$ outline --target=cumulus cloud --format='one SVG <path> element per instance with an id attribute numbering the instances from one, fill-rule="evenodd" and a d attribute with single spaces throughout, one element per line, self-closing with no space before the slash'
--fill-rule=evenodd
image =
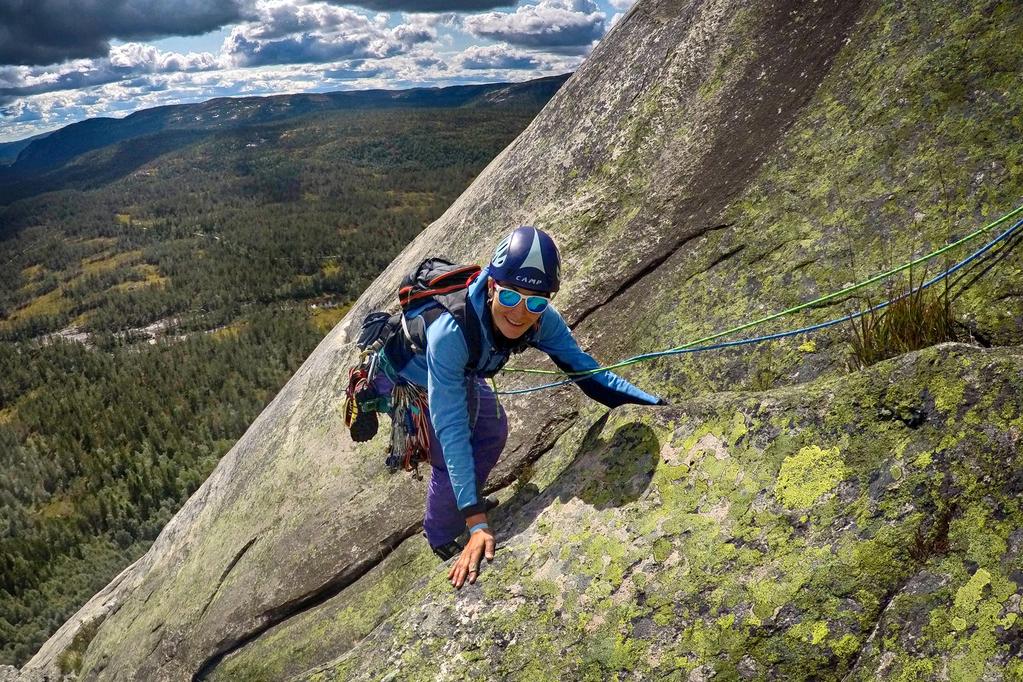
<path id="1" fill-rule="evenodd" d="M 274 39 L 298 33 L 370 30 L 374 26 L 374 22 L 364 15 L 346 8 L 334 7 L 323 3 L 297 4 L 290 0 L 279 0 L 260 3 L 256 10 L 255 21 L 243 28 L 248 38 L 263 39 Z"/>
<path id="2" fill-rule="evenodd" d="M 291 0 L 278 0 L 260 3 L 256 8 L 257 20 L 234 28 L 225 42 L 223 50 L 233 65 L 247 67 L 280 64 L 321 63 L 351 59 L 384 58 L 409 51 L 413 46 L 436 39 L 436 30 L 423 22 L 404 24 L 391 28 L 387 27 L 387 15 L 368 17 L 358 12 L 321 3 L 298 5 Z"/>
<path id="3" fill-rule="evenodd" d="M 0 71 L 0 104 L 11 102 L 16 98 L 32 96 L 51 92 L 82 89 L 115 82 L 125 82 L 144 74 L 160 74 L 178 72 L 196 72 L 213 70 L 220 67 L 217 59 L 209 53 L 194 53 L 184 54 L 162 51 L 150 45 L 129 43 L 111 48 L 108 58 L 93 60 L 78 60 L 56 68 L 38 67 L 12 67 Z"/>
<path id="4" fill-rule="evenodd" d="M 125 36 L 131 31 L 166 31 L 217 24 L 200 10 L 230 8 L 233 18 L 219 54 L 173 52 L 139 41 L 102 47 L 100 57 L 71 59 L 55 65 L 32 63 L 0 64 L 0 140 L 18 139 L 91 117 L 123 115 L 143 108 L 208 100 L 213 97 L 335 90 L 350 88 L 399 88 L 517 80 L 538 75 L 561 73 L 577 68 L 589 46 L 604 33 L 606 20 L 592 0 L 541 0 L 505 14 L 491 12 L 467 16 L 458 12 L 512 4 L 490 0 L 387 3 L 382 0 L 367 0 L 362 4 L 374 10 L 407 10 L 398 15 L 353 9 L 340 0 L 203 0 L 179 0 L 36 0 L 32 6 L 50 11 L 64 2 L 66 19 L 77 13 L 84 25 L 75 32 L 64 28 L 65 37 L 51 36 L 39 43 L 38 50 L 69 40 L 61 55 L 75 54 L 91 35 L 102 44 L 106 36 Z M 17 51 L 3 36 L 19 23 L 9 19 L 13 7 L 29 7 L 30 0 L 0 0 L 0 50 Z M 488 39 L 458 51 L 453 35 L 461 30 Z M 152 21 L 127 25 L 128 7 L 143 15 L 148 4 L 165 6 L 152 11 Z M 111 26 L 96 28 L 101 8 L 111 16 Z M 181 15 L 175 25 L 166 6 Z M 51 21 L 47 26 L 56 30 L 59 22 Z"/>
<path id="5" fill-rule="evenodd" d="M 463 19 L 463 28 L 474 36 L 502 41 L 518 46 L 569 53 L 582 53 L 605 34 L 606 15 L 590 0 L 540 0 L 537 4 L 521 6 L 513 13 L 492 12 L 468 16 Z"/>
<path id="6" fill-rule="evenodd" d="M 426 13 L 413 12 L 409 13 L 403 13 L 403 19 L 405 23 L 410 25 L 431 28 L 435 28 L 439 26 L 453 27 L 458 25 L 458 15 L 450 12 L 444 13 Z"/>
<path id="7" fill-rule="evenodd" d="M 378 11 L 391 12 L 399 11 L 420 12 L 466 12 L 497 8 L 514 6 L 518 0 L 356 0 L 349 2 L 342 0 L 335 0 L 336 4 L 348 4 L 355 5 Z"/>
<path id="8" fill-rule="evenodd" d="M 0 64 L 15 65 L 43 65 L 59 63 L 70 59 L 103 57 L 109 52 L 111 39 L 131 40 L 180 35 L 196 35 L 218 29 L 243 18 L 247 0 L 176 0 L 172 2 L 155 2 L 151 0 L 0 0 Z"/>
<path id="9" fill-rule="evenodd" d="M 113 68 L 150 73 L 195 72 L 212 70 L 219 67 L 218 59 L 208 52 L 184 54 L 159 50 L 151 45 L 136 43 L 127 43 L 112 48 L 106 62 Z"/>
<path id="10" fill-rule="evenodd" d="M 463 68 L 471 70 L 510 69 L 533 69 L 548 68 L 548 65 L 537 57 L 515 49 L 506 44 L 499 44 L 486 46 L 471 46 L 462 52 L 456 62 Z"/>
<path id="11" fill-rule="evenodd" d="M 19 101 L 11 105 L 0 110 L 0 114 L 4 119 L 6 123 L 16 124 L 17 123 L 28 123 L 42 120 L 43 117 L 39 110 L 23 101 Z"/>

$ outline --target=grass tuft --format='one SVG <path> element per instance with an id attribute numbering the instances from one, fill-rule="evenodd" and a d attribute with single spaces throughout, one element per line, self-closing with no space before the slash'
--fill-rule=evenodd
<path id="1" fill-rule="evenodd" d="M 908 285 L 892 304 L 880 310 L 872 311 L 850 322 L 853 328 L 851 365 L 861 369 L 886 359 L 943 342 L 956 340 L 955 326 L 956 322 L 949 295 L 947 279 L 942 290 L 921 289 L 914 282 L 913 274 L 911 269 Z M 925 272 L 922 281 L 927 281 Z"/>

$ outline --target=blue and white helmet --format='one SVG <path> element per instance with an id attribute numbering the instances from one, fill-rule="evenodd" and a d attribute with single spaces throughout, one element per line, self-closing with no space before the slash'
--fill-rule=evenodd
<path id="1" fill-rule="evenodd" d="M 558 291 L 560 286 L 560 253 L 552 238 L 547 233 L 532 226 L 522 226 L 517 228 L 500 243 L 495 250 L 489 268 L 489 274 L 497 281 L 536 291 L 552 293 Z"/>

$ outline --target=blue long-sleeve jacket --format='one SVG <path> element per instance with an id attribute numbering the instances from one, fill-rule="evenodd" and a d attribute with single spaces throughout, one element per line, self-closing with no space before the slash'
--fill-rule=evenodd
<path id="1" fill-rule="evenodd" d="M 469 382 L 476 380 L 466 370 L 469 354 L 467 343 L 453 316 L 445 310 L 427 328 L 425 353 L 415 354 L 398 373 L 400 377 L 427 389 L 431 421 L 440 443 L 458 507 L 466 515 L 483 510 L 477 487 L 470 436 L 469 405 Z M 530 345 L 548 354 L 562 371 L 575 372 L 596 368 L 600 365 L 593 357 L 581 350 L 564 320 L 553 306 L 548 306 L 540 318 L 539 328 Z M 488 269 L 484 270 L 468 289 L 468 299 L 475 309 L 480 326 L 480 358 L 475 374 L 487 375 L 505 364 L 511 353 L 495 345 L 490 313 L 486 306 Z M 604 371 L 578 381 L 580 388 L 590 397 L 610 407 L 631 403 L 654 405 L 659 399 L 646 393 L 610 371 Z M 419 314 L 429 306 L 408 312 L 409 317 Z"/>

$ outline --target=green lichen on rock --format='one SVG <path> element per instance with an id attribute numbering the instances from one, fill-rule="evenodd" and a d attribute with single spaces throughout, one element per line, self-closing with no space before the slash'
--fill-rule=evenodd
<path id="1" fill-rule="evenodd" d="M 818 89 L 775 153 L 771 153 L 743 195 L 727 207 L 719 223 L 732 226 L 690 249 L 644 285 L 634 301 L 652 314 L 632 323 L 620 340 L 621 347 L 671 347 L 806 301 L 885 270 L 961 237 L 1017 206 L 1023 190 L 1019 121 L 1023 119 L 1023 43 L 1023 18 L 1011 1 L 976 1 L 957 3 L 873 3 Z M 759 390 L 845 371 L 848 327 L 814 334 L 815 353 L 800 349 L 809 337 L 765 344 L 755 351 L 720 351 L 664 360 L 629 370 L 638 381 L 651 382 L 668 395 L 688 396 L 720 390 Z M 1023 342 L 1023 300 L 1012 283 L 1023 279 L 1023 266 L 1014 258 L 999 264 L 999 277 L 982 277 L 955 299 L 954 312 L 983 337 L 1005 344 Z M 872 287 L 836 304 L 802 311 L 797 318 L 764 325 L 763 334 L 819 322 L 880 301 L 899 284 Z M 948 254 L 961 259 L 984 240 L 976 240 Z M 725 264 L 706 267 L 740 246 L 745 247 Z M 955 401 L 955 390 L 941 394 L 942 405 Z"/>
<path id="2" fill-rule="evenodd" d="M 783 461 L 775 490 L 776 495 L 783 505 L 791 509 L 809 507 L 824 494 L 832 490 L 846 476 L 846 470 L 837 447 L 823 450 L 818 445 L 812 445 L 800 449 L 798 453 L 788 457 Z"/>
<path id="3" fill-rule="evenodd" d="M 1022 467 L 1013 445 L 1023 434 L 1009 419 L 992 440 L 988 425 L 969 427 L 944 449 L 941 429 L 925 425 L 914 430 L 877 418 L 876 406 L 897 382 L 907 395 L 925 395 L 935 376 L 964 379 L 967 390 L 994 395 L 993 404 L 1013 403 L 1012 416 L 1023 408 L 1012 378 L 1023 371 L 1023 355 L 948 345 L 887 362 L 846 378 L 757 394 L 720 394 L 652 413 L 640 408 L 617 410 L 577 448 L 578 439 L 566 435 L 547 456 L 564 463 L 563 449 L 575 451 L 574 460 L 496 528 L 503 543 L 494 565 L 480 577 L 481 587 L 455 593 L 441 580 L 423 582 L 416 597 L 339 660 L 348 679 L 371 679 L 392 672 L 402 679 L 459 679 L 480 675 L 512 679 L 623 679 L 626 673 L 643 678 L 684 679 L 689 677 L 816 679 L 910 679 L 934 670 L 949 670 L 950 680 L 1010 670 L 1011 640 L 1018 635 L 1021 588 L 1009 575 L 1020 570 L 1023 511 L 1012 486 Z M 592 486 L 619 445 L 624 446 L 623 471 L 645 483 L 611 503 Z M 894 477 L 892 456 L 911 434 L 901 451 L 928 450 L 932 461 Z M 774 492 L 783 475 L 802 483 L 793 514 L 786 495 Z M 828 416 L 828 402 L 849 406 L 851 411 Z M 657 454 L 652 471 L 647 468 L 645 451 Z M 960 417 L 969 407 L 961 404 L 952 416 Z"/>
<path id="4" fill-rule="evenodd" d="M 421 537 L 404 543 L 372 572 L 314 611 L 298 615 L 261 635 L 257 640 L 225 659 L 208 678 L 211 682 L 240 679 L 255 681 L 285 679 L 341 654 L 369 633 L 407 599 L 415 599 L 406 593 L 417 585 L 417 577 L 434 571 L 439 563 Z"/>

